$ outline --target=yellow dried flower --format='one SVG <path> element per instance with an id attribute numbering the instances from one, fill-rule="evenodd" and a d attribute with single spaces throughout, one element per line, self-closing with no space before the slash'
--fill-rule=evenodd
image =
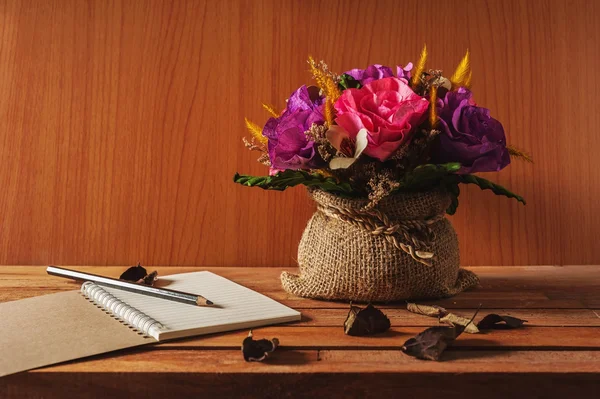
<path id="1" fill-rule="evenodd" d="M 516 147 L 511 145 L 507 145 L 507 149 L 511 157 L 518 158 L 527 162 L 532 163 L 533 163 L 533 160 L 531 156 L 522 150 L 521 150 Z"/>
<path id="2" fill-rule="evenodd" d="M 471 81 L 470 58 L 470 53 L 468 49 L 465 55 L 460 62 L 450 80 L 452 84 L 453 88 L 463 87 L 467 87 L 467 83 L 469 86 Z"/>
<path id="3" fill-rule="evenodd" d="M 421 52 L 419 60 L 415 68 L 414 73 L 411 78 L 411 85 L 413 88 L 419 85 L 421 81 L 420 81 L 422 73 L 424 72 L 428 54 L 427 51 L 426 45 L 425 44 Z"/>
<path id="4" fill-rule="evenodd" d="M 433 86 L 430 90 L 430 110 L 429 119 L 431 127 L 432 128 L 436 125 L 437 121 L 437 112 L 436 108 L 437 94 L 437 87 Z"/>
<path id="5" fill-rule="evenodd" d="M 265 110 L 274 117 L 276 118 L 280 116 L 279 115 L 275 110 L 275 107 L 269 104 L 263 103 L 262 105 Z"/>
<path id="6" fill-rule="evenodd" d="M 255 139 L 261 143 L 267 143 L 268 139 L 262 135 L 262 129 L 256 124 L 245 118 L 245 123 L 246 127 L 250 132 Z"/>

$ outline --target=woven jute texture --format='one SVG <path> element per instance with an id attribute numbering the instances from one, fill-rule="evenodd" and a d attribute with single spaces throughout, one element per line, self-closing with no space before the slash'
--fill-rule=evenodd
<path id="1" fill-rule="evenodd" d="M 414 193 L 398 193 L 385 198 L 371 211 L 364 211 L 367 200 L 341 198 L 317 189 L 309 189 L 309 195 L 317 204 L 317 210 L 309 221 L 301 239 L 298 250 L 299 276 L 284 271 L 281 276 L 282 285 L 287 292 L 304 297 L 335 300 L 384 301 L 449 297 L 478 284 L 478 278 L 473 272 L 460 268 L 457 236 L 450 222 L 443 216 L 450 201 L 449 196 L 442 190 Z"/>

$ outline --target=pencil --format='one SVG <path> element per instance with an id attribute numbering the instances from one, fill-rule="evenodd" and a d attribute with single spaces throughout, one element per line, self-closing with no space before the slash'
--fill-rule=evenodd
<path id="1" fill-rule="evenodd" d="M 201 295 L 192 294 L 168 289 L 149 286 L 92 274 L 53 266 L 47 266 L 47 273 L 51 275 L 78 280 L 89 281 L 101 284 L 107 286 L 123 290 L 164 299 L 199 306 L 210 306 L 215 304 Z"/>

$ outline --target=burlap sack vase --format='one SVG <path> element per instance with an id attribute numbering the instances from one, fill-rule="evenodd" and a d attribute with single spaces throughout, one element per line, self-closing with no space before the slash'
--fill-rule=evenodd
<path id="1" fill-rule="evenodd" d="M 317 210 L 309 221 L 301 239 L 298 250 L 299 276 L 283 271 L 281 278 L 283 288 L 289 293 L 304 297 L 335 300 L 384 301 L 449 297 L 478 284 L 478 279 L 474 273 L 460 268 L 458 242 L 454 229 L 444 215 L 451 198 L 442 190 L 414 193 L 398 193 L 385 198 L 372 210 L 364 210 L 367 200 L 342 198 L 317 189 L 309 189 L 309 194 L 317 205 Z"/>

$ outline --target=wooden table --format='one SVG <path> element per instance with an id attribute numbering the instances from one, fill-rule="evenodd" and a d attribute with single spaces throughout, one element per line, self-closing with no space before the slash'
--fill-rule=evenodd
<path id="1" fill-rule="evenodd" d="M 404 355 L 399 349 L 405 340 L 438 321 L 405 311 L 403 303 L 382 305 L 393 325 L 388 333 L 374 337 L 352 337 L 344 335 L 342 327 L 349 304 L 303 299 L 288 295 L 279 286 L 279 268 L 218 268 L 158 267 L 159 275 L 202 270 L 210 270 L 263 293 L 302 312 L 303 320 L 297 323 L 255 329 L 255 337 L 278 337 L 282 345 L 266 363 L 245 363 L 239 351 L 247 330 L 183 340 L 109 354 L 0 378 L 0 397 L 45 396 L 76 397 L 136 394 L 142 396 L 265 397 L 297 397 L 302 394 L 317 397 L 398 397 L 437 396 L 445 398 L 514 397 L 561 397 L 575 398 L 600 389 L 600 266 L 543 267 L 472 267 L 481 277 L 481 288 L 451 298 L 432 302 L 469 317 L 481 303 L 479 318 L 490 312 L 513 315 L 528 320 L 527 328 L 476 335 L 463 334 L 447 351 L 442 362 L 421 361 Z M 0 302 L 78 288 L 74 282 L 46 276 L 43 266 L 0 266 Z M 125 267 L 78 267 L 77 269 L 116 277 Z"/>

